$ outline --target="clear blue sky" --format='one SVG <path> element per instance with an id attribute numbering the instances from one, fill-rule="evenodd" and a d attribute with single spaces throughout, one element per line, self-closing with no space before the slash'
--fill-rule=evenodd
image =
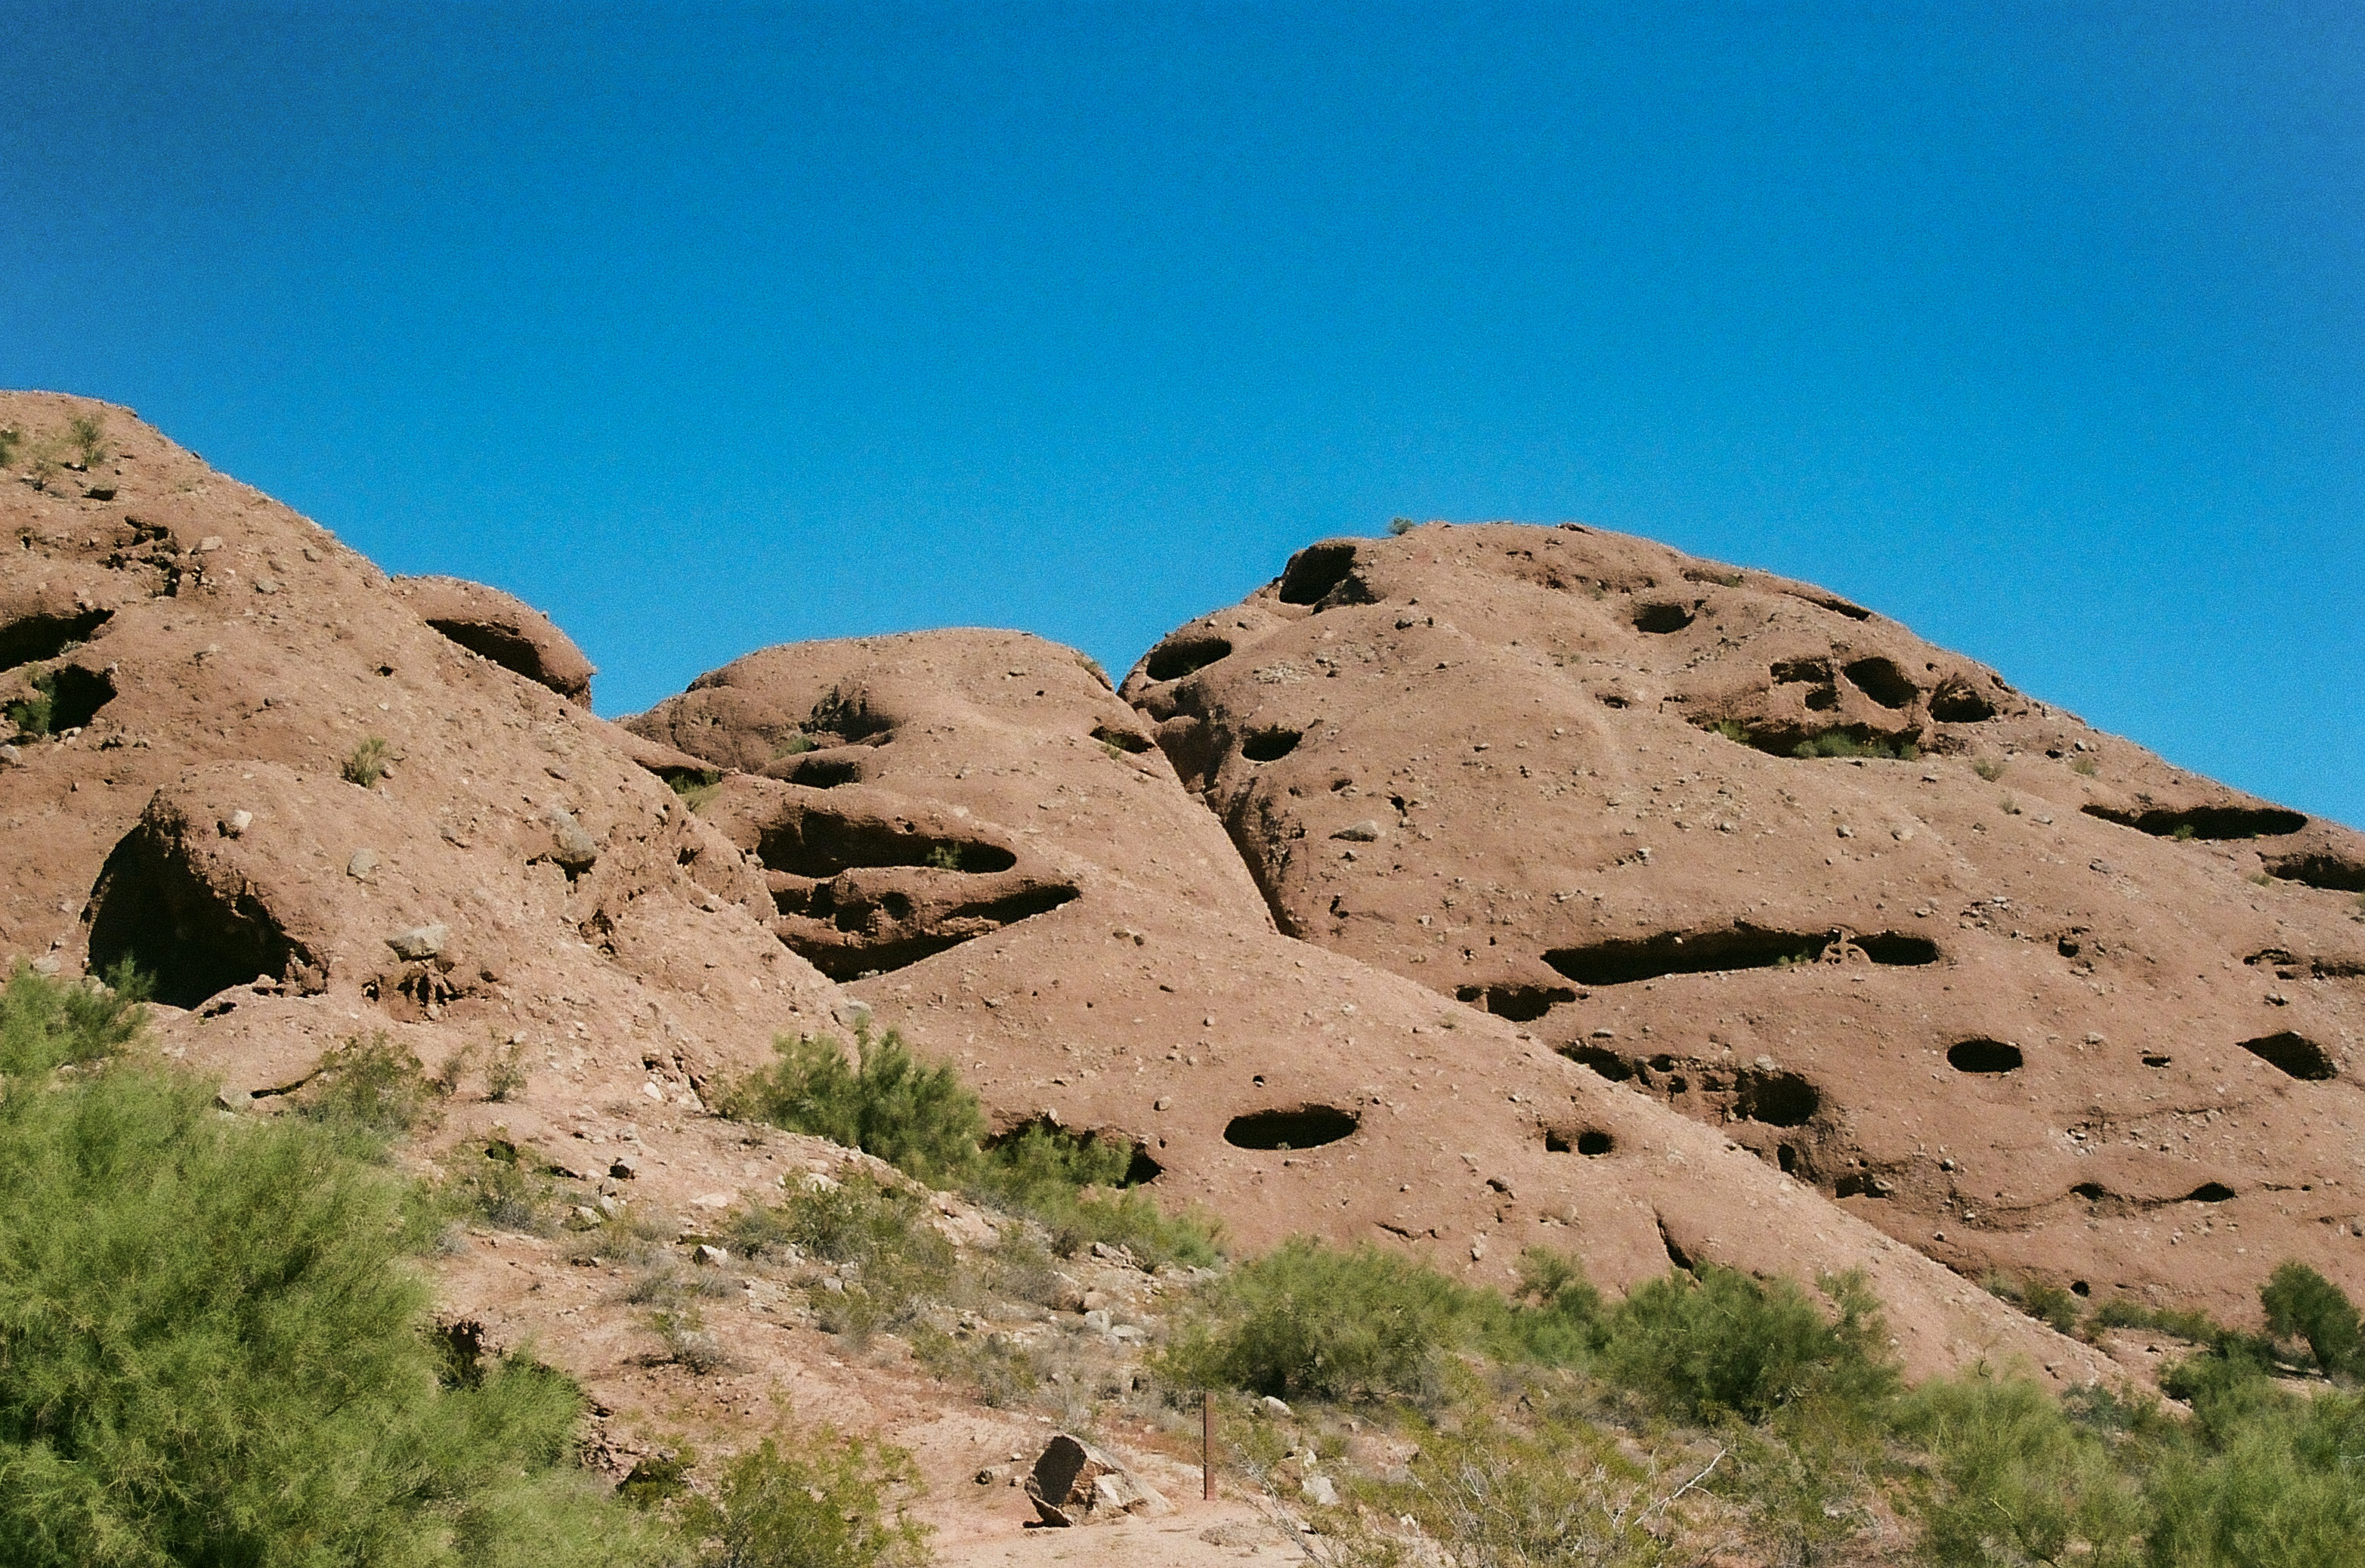
<path id="1" fill-rule="evenodd" d="M 954 623 L 1017 624 L 1082 646 L 1120 670 L 1162 629 L 1252 588 L 1304 541 L 1416 518 L 1585 520 L 1823 582 L 2184 763 L 2309 809 L 2365 823 L 2365 14 L 2352 5 L 1488 6 L 1000 5 L 775 7 L 56 6 L 17 3 L 0 19 L 0 381 L 121 399 L 227 470 L 287 499 L 396 571 L 449 571 L 507 586 L 554 612 L 600 664 L 602 711 L 637 710 L 743 650 L 781 640 Z"/>

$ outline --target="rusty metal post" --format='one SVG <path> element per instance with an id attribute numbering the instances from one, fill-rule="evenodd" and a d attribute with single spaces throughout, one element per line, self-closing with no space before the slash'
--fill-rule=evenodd
<path id="1" fill-rule="evenodd" d="M 1212 1464 L 1213 1403 L 1212 1391 L 1203 1391 L 1203 1500 L 1211 1501 L 1216 1496 Z"/>

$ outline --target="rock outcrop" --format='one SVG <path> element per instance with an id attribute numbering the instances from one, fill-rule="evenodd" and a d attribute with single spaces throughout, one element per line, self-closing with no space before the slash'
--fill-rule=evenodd
<path id="1" fill-rule="evenodd" d="M 2246 1318 L 2264 1273 L 2289 1256 L 2365 1289 L 2365 835 L 2212 783 L 2012 689 L 2000 675 L 1823 590 L 1591 529 L 1428 525 L 1396 540 L 1323 542 L 1297 554 L 1272 585 L 1163 639 L 1123 684 L 1183 782 L 1223 823 L 1282 930 L 1458 999 L 1642 1100 L 1709 1126 L 1851 1213 L 1974 1279 L 1990 1272 Z"/>
<path id="2" fill-rule="evenodd" d="M 589 707 L 595 666 L 549 618 L 514 596 L 485 585 L 446 576 L 418 576 L 394 579 L 395 590 L 422 620 L 451 641 L 504 668 L 544 686 L 579 706 Z"/>

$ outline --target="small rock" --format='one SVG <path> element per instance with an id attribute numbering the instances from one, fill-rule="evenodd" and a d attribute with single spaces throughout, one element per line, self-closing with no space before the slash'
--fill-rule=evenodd
<path id="1" fill-rule="evenodd" d="M 1096 1332 L 1108 1333 L 1114 1326 L 1110 1313 L 1104 1309 L 1089 1309 L 1082 1315 L 1084 1327 Z"/>
<path id="2" fill-rule="evenodd" d="M 1853 828 L 1845 824 L 1840 824 L 1835 830 L 1837 836 L 1844 839 L 1854 837 Z"/>
<path id="3" fill-rule="evenodd" d="M 400 958 L 415 961 L 435 958 L 442 953 L 449 938 L 448 926 L 441 922 L 398 932 L 385 938 L 386 943 Z"/>
<path id="4" fill-rule="evenodd" d="M 1330 835 L 1332 839 L 1359 843 L 1375 842 L 1381 834 L 1377 821 L 1367 819 L 1339 829 Z"/>
<path id="5" fill-rule="evenodd" d="M 596 842 L 573 816 L 563 809 L 552 808 L 546 815 L 553 832 L 553 848 L 551 858 L 569 874 L 578 874 L 589 868 L 597 861 L 599 851 Z"/>
<path id="6" fill-rule="evenodd" d="M 46 954 L 33 961 L 30 967 L 37 973 L 46 976 L 53 976 L 60 972 L 62 963 L 54 954 Z"/>
<path id="7" fill-rule="evenodd" d="M 346 869 L 348 876 L 358 880 L 367 880 L 377 868 L 380 862 L 378 855 L 374 849 L 364 847 L 355 850 L 350 857 Z"/>
<path id="8" fill-rule="evenodd" d="M 1001 1478 L 1001 1473 L 996 1467 L 988 1466 L 978 1469 L 973 1477 L 974 1484 L 982 1486 L 989 1486 L 997 1483 Z"/>
<path id="9" fill-rule="evenodd" d="M 1317 1474 L 1309 1474 L 1301 1482 L 1301 1491 L 1306 1501 L 1317 1506 L 1330 1507 L 1338 1506 L 1339 1499 L 1334 1484 L 1328 1476 Z"/>
<path id="10" fill-rule="evenodd" d="M 1153 1103 L 1153 1109 L 1161 1112 L 1168 1110 L 1171 1103 L 1169 1097 L 1160 1097 Z"/>
<path id="11" fill-rule="evenodd" d="M 694 1263 L 701 1266 L 723 1267 L 729 1263 L 729 1255 L 726 1249 L 711 1244 L 700 1244 L 694 1249 L 692 1256 Z"/>
<path id="12" fill-rule="evenodd" d="M 275 595 L 279 591 L 279 584 L 273 577 L 266 576 L 258 576 L 253 581 L 253 586 L 256 592 L 264 596 Z"/>
<path id="13" fill-rule="evenodd" d="M 1260 1406 L 1267 1415 L 1275 1418 L 1286 1419 L 1294 1417 L 1294 1411 L 1291 1406 L 1278 1397 L 1268 1395 L 1260 1400 Z"/>
<path id="14" fill-rule="evenodd" d="M 572 1216 L 578 1228 L 594 1228 L 601 1225 L 607 1216 L 599 1208 L 585 1204 L 578 1204 L 572 1209 Z"/>
<path id="15" fill-rule="evenodd" d="M 244 810 L 237 810 L 217 823 L 221 836 L 233 839 L 240 838 L 252 826 L 253 820 L 252 812 Z"/>
<path id="16" fill-rule="evenodd" d="M 1111 1456 L 1064 1432 L 1052 1438 L 1025 1480 L 1025 1490 L 1046 1526 L 1071 1527 L 1125 1514 L 1158 1515 L 1170 1511 L 1165 1499 L 1118 1464 Z"/>
<path id="17" fill-rule="evenodd" d="M 226 1086 L 218 1092 L 217 1102 L 223 1109 L 235 1112 L 243 1112 L 251 1107 L 253 1099 L 248 1092 Z"/>
<path id="18" fill-rule="evenodd" d="M 626 1206 L 623 1201 L 612 1195 L 603 1194 L 597 1199 L 596 1208 L 604 1218 L 612 1219 L 625 1212 Z"/>
<path id="19" fill-rule="evenodd" d="M 224 544 L 223 539 L 218 535 L 207 535 L 203 537 L 196 548 L 196 554 L 207 554 L 218 552 L 223 548 Z"/>
<path id="20" fill-rule="evenodd" d="M 0 766 L 15 767 L 23 765 L 22 754 L 18 747 L 13 745 L 0 745 Z"/>
<path id="21" fill-rule="evenodd" d="M 1049 1293 L 1049 1304 L 1055 1310 L 1080 1313 L 1084 1311 L 1087 1294 L 1079 1282 L 1063 1274 L 1056 1275 Z"/>
<path id="22" fill-rule="evenodd" d="M 1095 1289 L 1087 1289 L 1082 1297 L 1082 1308 L 1087 1313 L 1107 1309 L 1112 1304 L 1107 1293 Z"/>

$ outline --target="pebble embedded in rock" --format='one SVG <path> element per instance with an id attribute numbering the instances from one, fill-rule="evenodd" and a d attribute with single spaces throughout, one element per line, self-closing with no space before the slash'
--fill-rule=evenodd
<path id="1" fill-rule="evenodd" d="M 449 927 L 441 922 L 410 928 L 385 937 L 386 943 L 398 957 L 410 961 L 431 959 L 442 954 L 449 938 Z"/>

